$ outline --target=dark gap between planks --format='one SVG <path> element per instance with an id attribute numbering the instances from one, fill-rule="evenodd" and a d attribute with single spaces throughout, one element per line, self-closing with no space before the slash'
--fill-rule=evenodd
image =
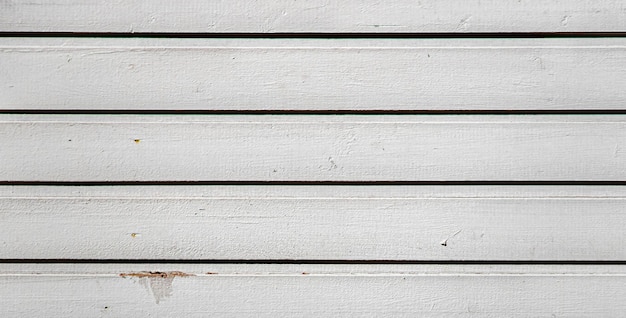
<path id="1" fill-rule="evenodd" d="M 0 259 L 0 264 L 7 264 L 14 263 L 19 264 L 34 263 L 57 264 L 297 264 L 306 264 L 313 265 L 318 264 L 345 265 L 626 265 L 626 260 L 332 260 L 322 259 L 318 260 L 312 259 L 228 259 Z"/>
<path id="2" fill-rule="evenodd" d="M 269 110 L 154 110 L 118 109 L 69 109 L 65 110 L 61 109 L 0 109 L 0 114 L 69 115 L 626 115 L 626 109 L 581 109 L 547 110 L 509 110 L 505 109 L 499 110 L 386 110 L 382 109 L 376 110 L 291 110 L 287 109 Z"/>
<path id="3" fill-rule="evenodd" d="M 0 186 L 232 186 L 313 186 L 317 185 L 328 186 L 626 186 L 626 181 L 578 181 L 574 180 L 570 181 L 560 180 L 548 181 L 536 180 L 532 181 L 500 180 L 496 181 L 488 180 L 466 181 L 457 181 L 453 180 L 449 181 L 273 181 L 243 180 L 187 181 L 11 181 L 5 180 L 0 182 Z"/>
<path id="4" fill-rule="evenodd" d="M 419 32 L 362 32 L 352 33 L 340 32 L 336 33 L 314 32 L 293 32 L 259 33 L 231 32 L 218 33 L 186 32 L 53 32 L 15 32 L 5 31 L 0 33 L 0 37 L 58 37 L 129 38 L 265 38 L 269 39 L 286 38 L 317 39 L 351 39 L 355 38 L 368 39 L 426 39 L 449 38 L 594 38 L 617 37 L 626 37 L 626 32 L 469 32 L 465 33 L 449 32 L 429 32 L 425 33 Z"/>

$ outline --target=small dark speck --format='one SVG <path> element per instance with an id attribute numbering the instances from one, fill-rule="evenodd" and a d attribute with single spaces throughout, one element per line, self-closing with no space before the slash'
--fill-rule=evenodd
<path id="1" fill-rule="evenodd" d="M 139 139 L 134 139 L 135 144 L 136 143 L 140 143 L 141 140 Z"/>
<path id="2" fill-rule="evenodd" d="M 307 275 L 310 273 L 306 272 L 302 272 L 302 275 Z"/>
<path id="3" fill-rule="evenodd" d="M 427 54 L 428 58 L 432 57 L 430 55 L 430 54 Z"/>
<path id="4" fill-rule="evenodd" d="M 108 309 L 110 307 L 106 306 L 105 305 L 104 309 Z"/>
<path id="5" fill-rule="evenodd" d="M 445 241 L 440 244 L 443 246 L 447 246 L 447 242 Z"/>
<path id="6" fill-rule="evenodd" d="M 69 139 L 67 140 L 70 142 L 73 140 Z"/>
<path id="7" fill-rule="evenodd" d="M 198 209 L 201 211 L 202 211 L 206 210 L 203 208 Z"/>

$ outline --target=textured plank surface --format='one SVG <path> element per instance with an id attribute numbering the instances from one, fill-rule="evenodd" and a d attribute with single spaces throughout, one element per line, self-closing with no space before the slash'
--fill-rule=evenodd
<path id="1" fill-rule="evenodd" d="M 196 0 L 180 3 L 163 0 L 143 1 L 41 0 L 29 1 L 5 0 L 0 3 L 0 31 L 140 32 L 473 32 L 507 32 L 624 31 L 626 27 L 626 10 L 623 2 L 618 0 L 571 0 L 567 1 L 547 0 L 502 1 L 496 0 L 424 0 L 360 1 L 356 0 L 336 1 L 315 0 L 309 1 L 272 0 L 250 1 L 208 1 Z"/>
<path id="2" fill-rule="evenodd" d="M 63 316 L 67 317 L 148 315 L 163 316 L 205 316 L 209 314 L 224 316 L 248 317 L 303 316 L 309 317 L 330 316 L 346 317 L 380 315 L 410 317 L 425 315 L 429 317 L 598 317 L 621 317 L 626 308 L 623 300 L 626 296 L 624 267 L 537 267 L 405 266 L 269 266 L 265 265 L 185 266 L 167 266 L 111 265 L 103 266 L 91 265 L 87 267 L 40 265 L 28 267 L 2 265 L 0 277 L 0 313 L 4 317 L 47 316 Z M 153 274 L 144 271 L 162 271 Z"/>
<path id="3" fill-rule="evenodd" d="M 0 41 L 0 109 L 168 109 L 241 110 L 275 109 L 302 110 L 434 110 L 469 109 L 623 109 L 626 104 L 626 39 L 550 39 L 518 40 L 513 39 L 417 40 L 316 40 L 294 39 L 271 40 L 187 39 L 34 39 L 6 38 Z"/>
<path id="4" fill-rule="evenodd" d="M 326 116 L 212 115 L 208 116 L 22 115 L 2 115 L 0 119 L 0 180 L 13 181 L 203 181 L 396 181 L 469 180 L 600 180 L 625 180 L 626 116 L 419 116 Z"/>
<path id="5" fill-rule="evenodd" d="M 64 259 L 68 262 L 151 259 L 161 264 L 0 264 L 0 317 L 186 316 L 261 317 L 291 316 L 566 317 L 621 317 L 626 310 L 626 266 L 609 266 L 597 261 L 625 261 L 626 187 L 582 186 L 0 186 L 0 259 Z M 626 38 L 530 39 L 289 39 L 1 38 L 0 43 L 0 110 L 485 110 L 626 110 Z M 0 181 L 481 181 L 625 181 L 626 120 L 625 116 L 255 116 L 237 115 L 95 116 L 0 115 Z M 321 32 L 625 32 L 626 5 L 620 0 L 533 0 L 511 1 L 484 0 L 300 1 L 188 1 L 184 5 L 170 1 L 0 0 L 0 32 Z M 168 260 L 237 260 L 327 260 L 517 261 L 596 261 L 597 266 L 412 265 L 166 264 Z"/>
<path id="6" fill-rule="evenodd" d="M 222 186 L 158 187 L 133 186 L 117 187 L 19 187 L 0 187 L 0 218 L 4 221 L 0 237 L 3 258 L 94 259 L 215 259 L 456 260 L 625 260 L 626 253 L 620 246 L 626 239 L 626 189 L 619 187 L 508 187 L 359 186 Z"/>

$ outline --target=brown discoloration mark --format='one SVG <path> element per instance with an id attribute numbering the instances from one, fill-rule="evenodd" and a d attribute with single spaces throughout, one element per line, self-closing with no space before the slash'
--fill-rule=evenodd
<path id="1" fill-rule="evenodd" d="M 138 279 L 139 283 L 143 285 L 153 296 L 157 304 L 166 298 L 172 295 L 172 283 L 175 277 L 184 277 L 195 276 L 194 274 L 190 274 L 178 271 L 163 272 L 153 271 L 155 272 L 147 271 L 142 272 L 124 273 L 119 274 L 120 277 Z"/>
<path id="2" fill-rule="evenodd" d="M 146 272 L 125 273 L 121 273 L 119 276 L 126 278 L 127 277 L 150 278 L 165 278 L 184 277 L 195 276 L 194 274 L 190 274 L 178 271 L 162 272 L 155 271 L 155 272 L 150 271 L 150 272 L 144 271 Z"/>
<path id="3" fill-rule="evenodd" d="M 141 142 L 141 140 L 139 139 L 134 139 L 134 142 L 137 143 L 137 144 Z"/>
<path id="4" fill-rule="evenodd" d="M 305 275 L 309 275 L 309 273 L 307 272 L 303 272 L 300 274 Z"/>
<path id="5" fill-rule="evenodd" d="M 215 272 L 206 272 L 207 275 L 216 275 L 219 273 Z"/>

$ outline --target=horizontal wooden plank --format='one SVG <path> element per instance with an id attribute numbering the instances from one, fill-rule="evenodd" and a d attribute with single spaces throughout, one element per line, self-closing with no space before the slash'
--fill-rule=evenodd
<path id="1" fill-rule="evenodd" d="M 3 259 L 256 259 L 362 260 L 626 260 L 626 251 L 620 246 L 626 239 L 626 228 L 626 187 L 535 187 L 513 186 L 492 187 L 398 186 L 188 186 L 60 187 L 0 186 L 0 218 L 4 221 L 0 237 Z"/>
<path id="2" fill-rule="evenodd" d="M 213 1 L 192 0 L 182 4 L 164 0 L 103 2 L 84 0 L 40 0 L 24 2 L 8 0 L 0 5 L 0 31 L 134 32 L 260 32 L 264 33 L 281 32 L 555 32 L 624 31 L 626 27 L 626 10 L 622 1 L 616 0 L 591 1 L 577 0 L 564 1 L 550 0 L 501 1 L 495 0 L 426 0 L 422 1 L 396 0 L 383 2 L 350 0 L 335 2 L 320 0 L 305 1 L 273 0 L 234 2 L 225 0 Z"/>
<path id="3" fill-rule="evenodd" d="M 626 39 L 539 39 L 513 40 L 509 39 L 387 40 L 322 40 L 290 39 L 274 40 L 190 39 L 39 39 L 5 38 L 0 40 L 0 109 L 49 109 L 240 110 L 446 110 L 471 109 L 502 110 L 626 109 L 626 69 Z"/>
<path id="4" fill-rule="evenodd" d="M 474 181 L 478 180 L 513 181 L 616 181 L 625 180 L 626 116 L 490 116 L 486 115 L 470 116 L 323 116 L 213 115 L 207 116 L 25 115 L 1 115 L 0 120 L 0 180 L 11 181 L 430 181 L 449 180 Z"/>
<path id="5" fill-rule="evenodd" d="M 393 267 L 369 266 L 306 266 L 224 265 L 181 266 L 171 271 L 163 268 L 172 266 L 94 265 L 84 268 L 73 266 L 37 265 L 28 270 L 6 271 L 15 267 L 3 265 L 0 269 L 0 313 L 4 317 L 47 316 L 81 317 L 90 316 L 204 316 L 212 314 L 222 317 L 329 316 L 335 317 L 378 316 L 413 317 L 420 314 L 430 317 L 575 317 L 621 317 L 626 308 L 623 301 L 626 296 L 626 276 L 623 267 L 608 269 L 602 266 L 580 268 L 574 267 L 524 267 L 524 273 L 517 267 L 496 268 L 492 267 L 408 266 Z"/>

